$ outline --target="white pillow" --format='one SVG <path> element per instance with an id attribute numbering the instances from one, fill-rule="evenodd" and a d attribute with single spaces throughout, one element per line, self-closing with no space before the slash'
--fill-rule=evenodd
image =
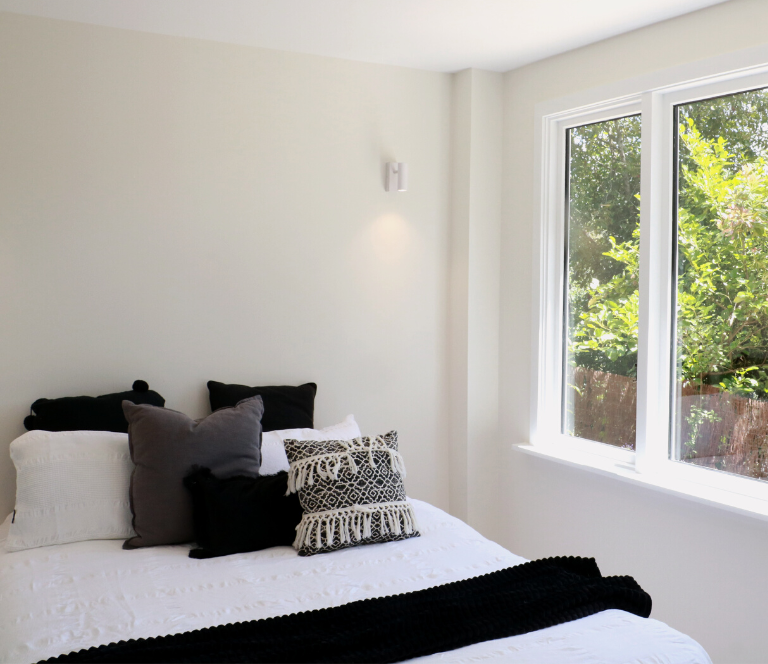
<path id="1" fill-rule="evenodd" d="M 130 455 L 127 434 L 96 431 L 51 432 L 36 430 L 22 435 L 10 444 L 10 453 L 17 470 L 17 487 L 15 512 L 5 544 L 6 551 L 16 551 L 35 547 L 95 539 L 125 539 L 135 536 L 129 502 L 129 486 L 133 465 Z"/>
<path id="2" fill-rule="evenodd" d="M 260 475 L 272 475 L 284 470 L 288 471 L 290 467 L 283 443 L 284 439 L 309 440 L 347 440 L 360 437 L 361 433 L 353 415 L 348 415 L 343 422 L 318 430 L 306 428 L 270 431 L 262 434 L 262 460 L 260 470 Z"/>

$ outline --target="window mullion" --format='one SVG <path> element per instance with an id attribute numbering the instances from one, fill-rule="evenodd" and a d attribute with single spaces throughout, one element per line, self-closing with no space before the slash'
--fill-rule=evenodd
<path id="1" fill-rule="evenodd" d="M 672 328 L 671 296 L 673 284 L 672 263 L 672 150 L 673 142 L 672 111 L 670 106 L 659 93 L 647 92 L 642 98 L 641 171 L 639 323 L 636 467 L 639 473 L 657 469 L 668 459 L 670 428 L 669 424 Z"/>

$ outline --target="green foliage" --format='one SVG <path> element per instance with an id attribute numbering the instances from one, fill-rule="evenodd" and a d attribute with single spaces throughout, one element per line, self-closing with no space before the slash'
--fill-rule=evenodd
<path id="1" fill-rule="evenodd" d="M 595 277 L 602 283 L 617 274 L 616 263 L 604 254 L 611 248 L 609 237 L 617 238 L 619 243 L 629 240 L 637 223 L 638 207 L 637 193 L 640 187 L 640 148 L 641 128 L 639 115 L 570 129 L 569 154 L 569 206 L 570 228 L 569 247 L 572 284 L 586 289 Z"/>
<path id="2" fill-rule="evenodd" d="M 689 427 L 689 439 L 683 442 L 688 449 L 688 456 L 695 457 L 697 453 L 696 444 L 698 440 L 700 428 L 706 422 L 712 423 L 721 421 L 722 417 L 712 410 L 694 404 L 691 406 L 690 415 L 686 416 L 686 421 Z"/>
<path id="3" fill-rule="evenodd" d="M 745 163 L 753 162 L 762 155 L 768 154 L 768 95 L 763 89 L 749 92 L 706 100 L 684 105 L 678 108 L 681 122 L 691 119 L 704 137 L 722 137 L 735 159 L 734 166 L 738 169 Z M 686 156 L 682 155 L 684 164 L 691 165 Z"/>
<path id="4" fill-rule="evenodd" d="M 630 357 L 634 360 L 637 353 L 639 288 L 639 228 L 636 228 L 631 240 L 618 244 L 613 236 L 609 238 L 612 248 L 604 253 L 623 268 L 605 284 L 600 284 L 596 278 L 589 292 L 591 297 L 587 303 L 586 311 L 582 312 L 571 346 L 571 352 L 578 354 L 588 353 L 603 354 L 609 362 L 615 363 L 622 358 Z"/>
<path id="5" fill-rule="evenodd" d="M 691 117 L 680 128 L 681 142 L 694 166 L 682 165 L 678 219 L 679 274 L 678 279 L 678 356 L 684 380 L 693 384 L 719 384 L 730 391 L 765 397 L 768 385 L 758 380 L 768 357 L 768 305 L 766 283 L 768 276 L 768 240 L 765 223 L 768 213 L 768 166 L 762 156 L 738 166 L 723 137 L 704 139 Z"/>
<path id="6" fill-rule="evenodd" d="M 641 128 L 639 115 L 570 129 L 569 137 L 569 326 L 572 331 L 578 326 L 581 315 L 590 307 L 596 285 L 608 282 L 622 274 L 624 266 L 616 259 L 618 248 L 631 240 L 638 227 L 640 175 L 640 150 Z M 636 343 L 625 333 L 609 310 L 592 322 L 594 335 L 579 345 L 578 365 L 622 375 L 634 375 L 636 368 Z M 619 338 L 615 346 L 601 347 L 599 336 L 609 340 L 612 333 Z M 625 295 L 637 289 L 636 283 Z"/>
<path id="7" fill-rule="evenodd" d="M 730 97 L 712 101 L 703 110 L 693 103 L 680 110 L 680 155 L 678 220 L 677 358 L 681 381 L 693 386 L 716 385 L 728 391 L 756 398 L 768 398 L 768 203 L 768 165 L 762 153 L 768 148 L 768 127 L 758 118 L 768 118 L 768 102 L 762 92 L 745 94 L 752 100 L 734 102 Z M 580 366 L 595 365 L 595 356 L 615 365 L 634 360 L 637 351 L 639 231 L 635 222 L 631 239 L 609 236 L 610 246 L 602 255 L 612 263 L 599 273 L 614 272 L 607 281 L 593 277 L 581 300 L 586 301 L 571 320 L 570 351 Z M 743 109 L 756 100 L 765 108 L 765 115 L 749 115 Z M 701 120 L 715 136 L 704 137 L 696 122 Z M 731 136 L 735 149 L 725 137 Z"/>

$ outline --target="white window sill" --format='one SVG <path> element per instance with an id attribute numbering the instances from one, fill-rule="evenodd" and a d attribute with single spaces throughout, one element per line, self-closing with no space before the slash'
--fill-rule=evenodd
<path id="1" fill-rule="evenodd" d="M 558 446 L 535 446 L 528 444 L 513 445 L 513 449 L 532 456 L 549 460 L 605 476 L 617 479 L 696 502 L 732 512 L 768 521 L 768 501 L 753 497 L 683 479 L 668 477 L 660 473 L 638 473 L 633 466 L 626 463 L 583 451 L 574 452 Z"/>

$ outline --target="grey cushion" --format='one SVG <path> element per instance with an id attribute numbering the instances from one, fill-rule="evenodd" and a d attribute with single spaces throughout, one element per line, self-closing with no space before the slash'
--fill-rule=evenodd
<path id="1" fill-rule="evenodd" d="M 221 478 L 239 475 L 258 476 L 261 459 L 261 419 L 263 412 L 262 398 L 257 396 L 242 401 L 234 407 L 221 409 L 200 420 L 194 420 L 177 411 L 123 401 L 123 408 L 128 424 L 130 454 L 135 465 L 130 484 L 130 501 L 136 535 L 123 543 L 125 549 L 190 542 L 194 539 L 192 500 L 182 481 L 194 466 L 204 466 Z"/>

